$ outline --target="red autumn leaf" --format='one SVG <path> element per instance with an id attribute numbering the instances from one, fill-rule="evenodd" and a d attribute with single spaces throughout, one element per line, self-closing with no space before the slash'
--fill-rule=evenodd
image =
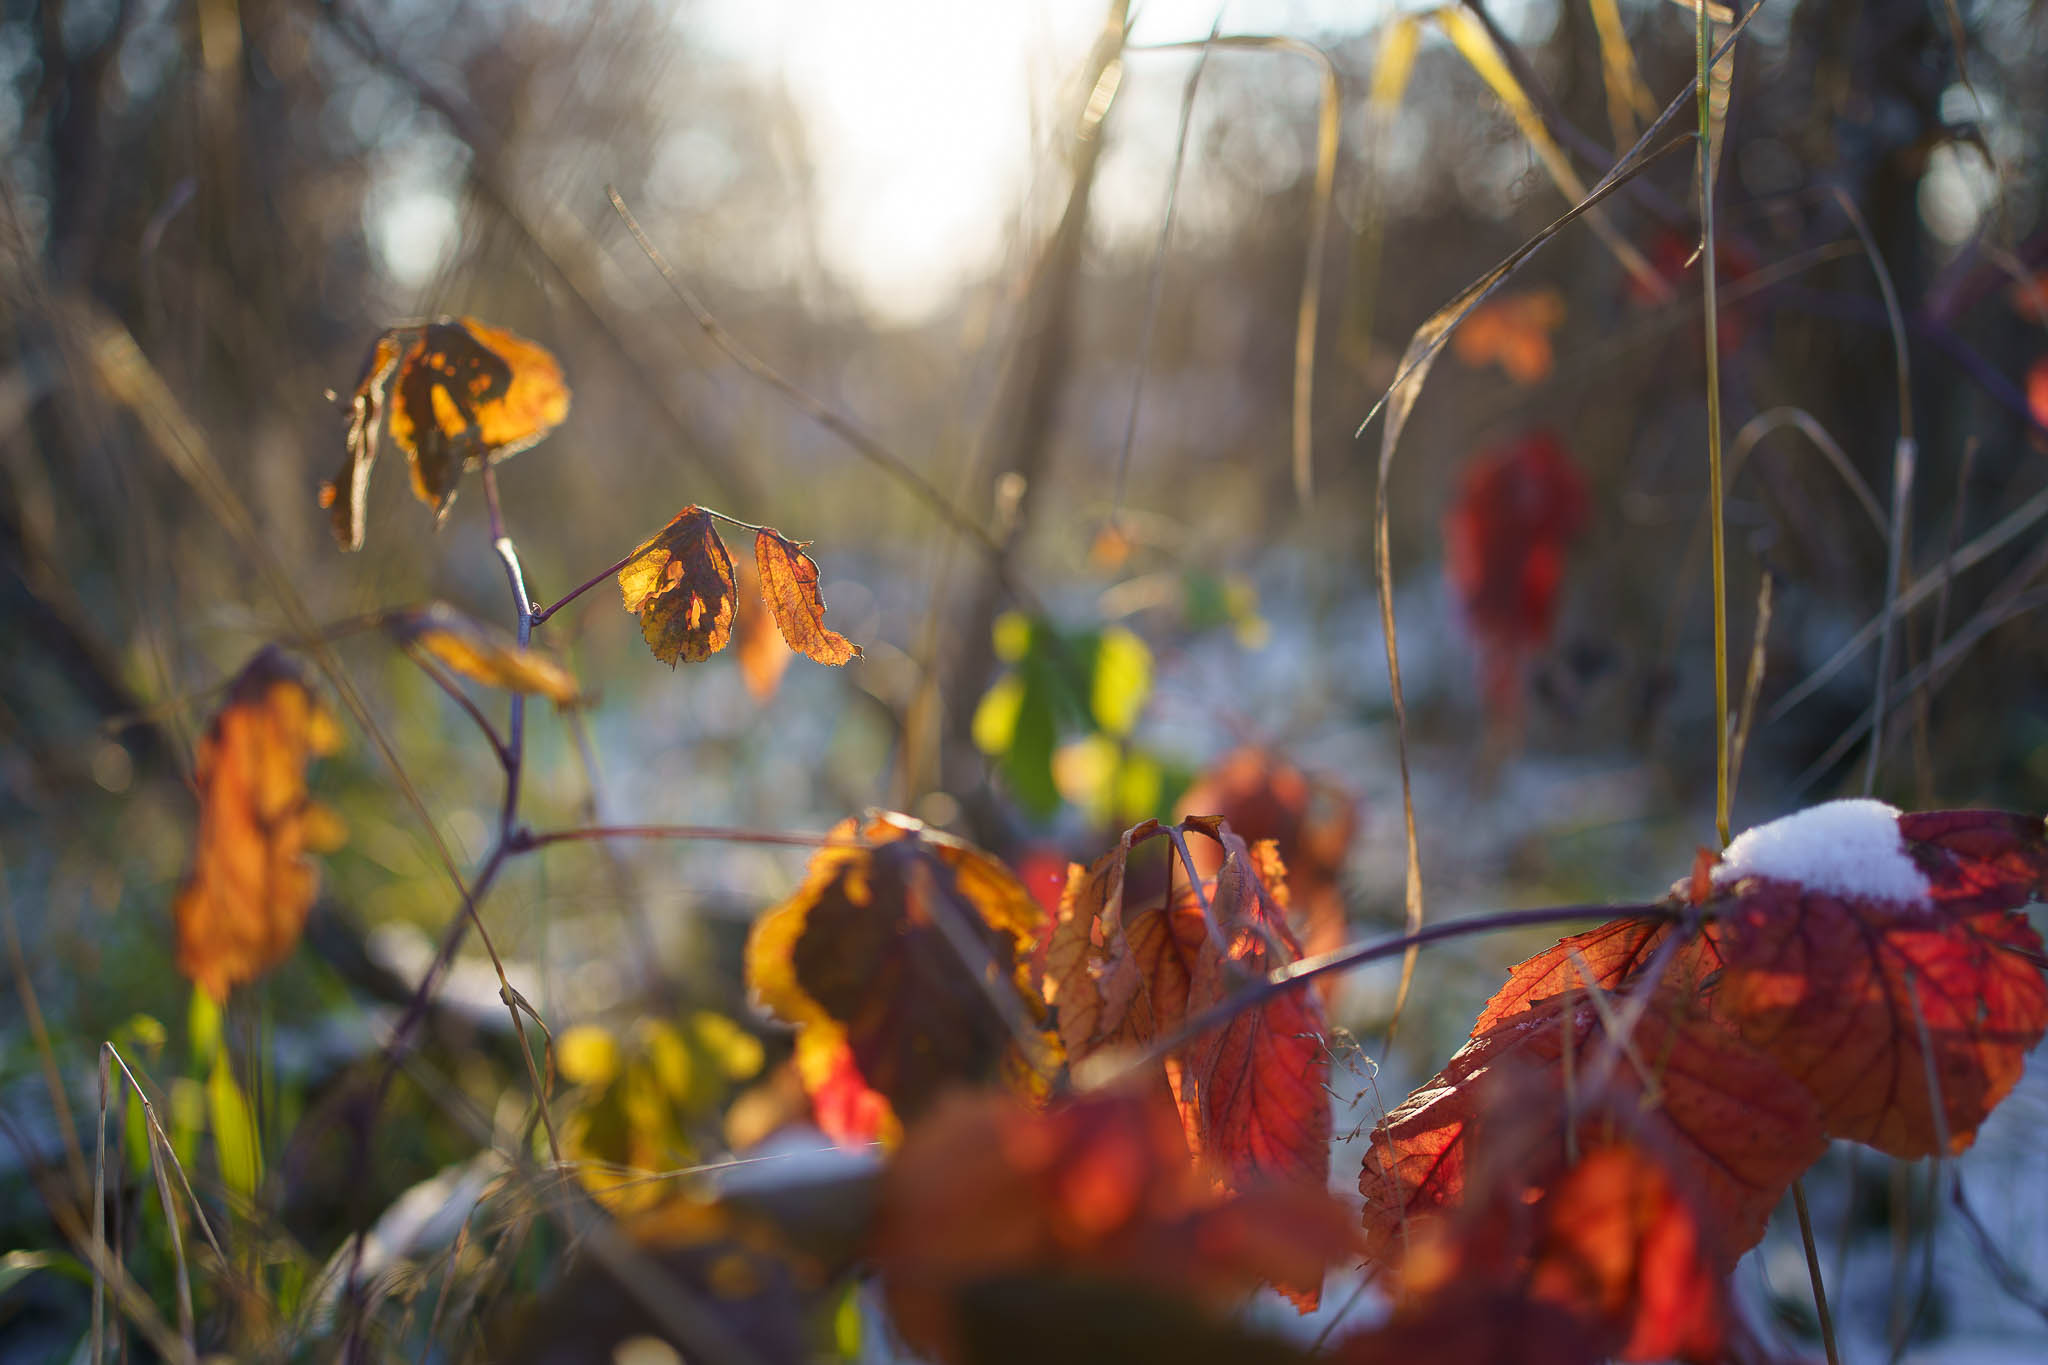
<path id="1" fill-rule="evenodd" d="M 999 1083 L 1039 1094 L 1059 1062 L 1058 1039 L 1044 1028 L 1045 1007 L 1032 985 L 1031 958 L 1045 914 L 997 861 L 908 817 L 886 814 L 841 822 L 811 861 L 804 883 L 790 899 L 757 919 L 746 948 L 746 979 L 757 1003 L 799 1029 L 798 1062 L 824 1123 L 837 1104 L 852 1109 L 845 1130 L 876 1126 L 860 1091 L 874 1091 L 905 1121 L 916 1119 L 948 1088 Z M 843 1046 L 857 1076 L 849 1078 L 835 1053 Z"/>
<path id="2" fill-rule="evenodd" d="M 1435 1221 L 1416 1233 L 1401 1263 L 1396 1321 L 1438 1319 L 1441 1301 L 1462 1302 L 1466 1291 L 1492 1289 L 1496 1305 L 1514 1300 L 1550 1305 L 1570 1313 L 1578 1358 L 1641 1361 L 1710 1358 L 1720 1347 L 1726 1315 L 1721 1270 L 1724 1259 L 1709 1247 L 1694 1203 L 1657 1159 L 1629 1143 L 1601 1145 L 1566 1167 L 1563 1152 L 1547 1141 L 1520 1151 L 1511 1166 L 1497 1165 L 1455 1219 Z M 1532 1205 L 1527 1196 L 1533 1175 L 1545 1191 Z"/>
<path id="3" fill-rule="evenodd" d="M 337 842 L 338 819 L 309 799 L 305 770 L 313 757 L 335 752 L 340 732 L 289 659 L 273 646 L 258 653 L 229 686 L 225 702 L 197 748 L 194 778 L 201 806 L 193 865 L 174 903 L 177 968 L 216 1000 L 282 962 L 296 945 L 317 891 L 318 876 L 304 852 Z"/>
<path id="4" fill-rule="evenodd" d="M 2025 279 L 2014 282 L 2007 290 L 2007 300 L 2016 314 L 2027 322 L 2048 323 L 2048 271 L 2043 271 Z"/>
<path id="5" fill-rule="evenodd" d="M 2029 413 L 2037 424 L 2048 427 L 2048 356 L 2042 356 L 2034 361 L 2028 369 L 2025 382 L 2025 390 Z"/>
<path id="6" fill-rule="evenodd" d="M 679 659 L 698 663 L 723 649 L 730 639 L 735 608 L 735 585 L 732 561 L 708 511 L 697 506 L 684 507 L 661 531 L 640 545 L 617 573 L 624 609 L 640 617 L 643 637 L 658 660 L 674 665 Z"/>
<path id="7" fill-rule="evenodd" d="M 1348 1213 L 1320 1187 L 1261 1187 L 1231 1195 L 1190 1159 L 1172 1110 L 1156 1092 L 1111 1091 L 1091 1093 L 1040 1110 L 1003 1096 L 953 1096 L 913 1127 L 886 1174 L 871 1250 L 894 1321 L 912 1348 L 945 1362 L 966 1359 L 965 1342 L 976 1337 L 977 1287 L 999 1282 L 1083 1280 L 1166 1294 L 1216 1326 L 1223 1310 L 1263 1281 L 1319 1282 L 1327 1265 L 1356 1256 L 1358 1236 Z"/>
<path id="8" fill-rule="evenodd" d="M 2013 907 L 2038 894 L 2048 871 L 2048 845 L 2040 820 L 1992 812 L 1956 812 L 1905 816 L 1879 802 L 1829 802 L 1747 832 L 1728 847 L 1713 876 L 1721 895 L 1709 905 L 1725 970 L 1715 996 L 1716 1012 L 1814 1094 L 1830 1132 L 1905 1158 L 1967 1149 L 1983 1119 L 2018 1080 L 2026 1055 L 2048 1030 L 2048 982 L 2041 970 L 2042 939 Z"/>
<path id="9" fill-rule="evenodd" d="M 1571 991 L 1592 987 L 1615 992 L 1633 983 L 1672 934 L 1681 930 L 1665 917 L 1622 917 L 1589 931 L 1562 939 L 1555 946 L 1513 967 L 1507 982 L 1483 1007 L 1473 1027 L 1474 1037 L 1527 1010 L 1534 1004 L 1548 1001 Z M 1703 979 L 1720 967 L 1711 939 L 1702 936 L 1680 946 L 1664 971 L 1663 981 L 1697 991 Z"/>
<path id="10" fill-rule="evenodd" d="M 1557 437 L 1541 431 L 1480 455 L 1463 472 L 1458 497 L 1444 520 L 1447 571 L 1482 655 L 1482 678 L 1489 707 L 1497 714 L 1513 714 L 1519 702 L 1521 662 L 1552 638 L 1568 544 L 1582 532 L 1590 514 L 1586 482 Z"/>
<path id="11" fill-rule="evenodd" d="M 1554 361 L 1551 334 L 1563 323 L 1566 311 L 1563 296 L 1554 288 L 1545 288 L 1499 296 L 1475 308 L 1453 335 L 1452 344 L 1459 361 L 1476 369 L 1495 362 L 1518 384 L 1529 387 L 1549 377 Z"/>
<path id="12" fill-rule="evenodd" d="M 826 609 L 818 588 L 818 566 L 805 552 L 808 542 L 793 542 L 771 528 L 762 528 L 756 535 L 756 559 L 761 590 L 779 629 L 790 648 L 824 665 L 842 665 L 861 656 L 861 650 L 841 635 L 825 627 L 823 620 Z"/>
<path id="13" fill-rule="evenodd" d="M 1154 821 L 1136 827 L 1091 869 L 1072 868 L 1046 960 L 1043 993 L 1058 1010 L 1059 1026 L 1071 1062 L 1080 1067 L 1099 1054 L 1143 1050 L 1174 1036 L 1196 1015 L 1300 957 L 1299 947 L 1279 914 L 1285 875 L 1269 844 L 1253 850 L 1214 820 L 1188 822 L 1184 829 L 1205 830 L 1229 852 L 1222 870 L 1200 893 L 1181 879 L 1177 893 L 1127 904 L 1125 866 L 1134 843 L 1165 834 Z M 1313 994 L 1297 991 L 1282 994 L 1197 1038 L 1166 1060 L 1164 1076 L 1181 1110 L 1189 1147 L 1238 1183 L 1279 1177 L 1320 1186 L 1326 1179 L 1331 1127 L 1323 1014 Z"/>
<path id="14" fill-rule="evenodd" d="M 1659 1164 L 1635 1147 L 1613 1146 L 1590 1151 L 1553 1186 L 1538 1212 L 1538 1235 L 1526 1279 L 1533 1297 L 1574 1307 L 1583 1317 L 1618 1327 L 1623 1341 L 1615 1353 L 1621 1360 L 1710 1359 L 1720 1346 L 1725 1309 L 1719 1256 L 1706 1246 L 1698 1213 Z"/>
<path id="15" fill-rule="evenodd" d="M 1291 922 L 1298 931 L 1305 955 L 1314 956 L 1341 947 L 1349 938 L 1341 878 L 1357 823 L 1357 803 L 1332 783 L 1309 777 L 1299 767 L 1267 751 L 1248 747 L 1232 751 L 1203 774 L 1177 804 L 1178 816 L 1216 815 L 1247 843 L 1272 840 L 1286 866 Z M 1221 847 L 1199 839 L 1190 845 L 1203 875 L 1213 876 L 1222 863 Z M 1320 978 L 1317 985 L 1326 1005 L 1340 983 L 1334 975 Z"/>
<path id="16" fill-rule="evenodd" d="M 1656 1150 L 1684 1183 L 1699 1192 L 1701 1209 L 1713 1220 L 1708 1239 L 1731 1259 L 1760 1239 L 1768 1215 L 1792 1180 L 1821 1155 L 1826 1145 L 1815 1103 L 1774 1061 L 1707 1017 L 1684 990 L 1667 981 L 1650 994 L 1623 1051 L 1610 1047 L 1604 1015 L 1625 1017 L 1629 996 L 1577 993 L 1524 1008 L 1474 1036 L 1445 1067 L 1375 1127 L 1360 1178 L 1368 1242 L 1375 1258 L 1386 1260 L 1402 1247 L 1408 1226 L 1458 1206 L 1475 1171 L 1518 1162 L 1529 1151 L 1547 1145 L 1562 1152 L 1568 1125 L 1586 1148 L 1619 1135 Z M 1563 1065 L 1569 1039 L 1575 1088 L 1567 1091 Z M 1589 1067 L 1607 1064 L 1606 1087 L 1595 1089 Z"/>
<path id="17" fill-rule="evenodd" d="M 1608 1357 L 1607 1334 L 1566 1309 L 1493 1284 L 1458 1285 L 1381 1325 L 1336 1341 L 1322 1358 L 1339 1365 L 1533 1365 L 1595 1365 Z"/>

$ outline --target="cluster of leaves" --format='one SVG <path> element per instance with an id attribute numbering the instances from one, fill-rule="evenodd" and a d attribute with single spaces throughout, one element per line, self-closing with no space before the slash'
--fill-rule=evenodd
<path id="1" fill-rule="evenodd" d="M 1508 1178 L 1521 1204 L 1558 1196 L 1561 1157 L 1621 1139 L 1656 1160 L 1687 1207 L 1706 1261 L 1723 1270 L 1758 1240 L 1777 1201 L 1833 1137 L 1854 1140 L 1901 1158 L 1960 1152 L 2017 1080 L 2026 1054 L 2048 1029 L 2041 939 L 2017 908 L 2048 889 L 2048 846 L 2040 820 L 1997 812 L 1905 814 L 1862 800 L 1830 803 L 1749 832 L 1672 894 L 1655 915 L 1617 919 L 1522 962 L 1480 1014 L 1466 1046 L 1375 1129 L 1360 1181 L 1372 1258 L 1396 1263 L 1421 1225 L 1474 1202 L 1474 1192 Z"/>
<path id="2" fill-rule="evenodd" d="M 1726 1336 L 1724 1278 L 1794 1180 L 1838 1137 L 1905 1158 L 1963 1151 L 2048 1029 L 2048 959 L 2019 907 L 2048 891 L 2048 835 L 2038 819 L 1994 812 L 1902 814 L 1872 801 L 1831 803 L 1746 833 L 1657 904 L 1568 939 L 1513 968 L 1455 1057 L 1375 1128 L 1359 1176 L 1364 1220 L 1329 1191 L 1331 1034 L 1305 952 L 1342 941 L 1341 865 L 1356 819 L 1349 802 L 1285 764 L 1237 754 L 1184 796 L 1179 824 L 1142 818 L 1044 904 L 996 857 L 898 814 L 844 820 L 825 838 L 796 893 L 754 923 L 744 965 L 756 1005 L 796 1030 L 792 1075 L 817 1126 L 847 1146 L 881 1145 L 885 1165 L 856 1170 L 830 1239 L 740 1198 L 644 1178 L 700 1154 L 694 1130 L 765 1063 L 759 1043 L 720 1015 L 646 1023 L 627 1038 L 587 1026 L 562 1035 L 553 1056 L 571 1091 L 566 1143 L 586 1190 L 685 1286 L 695 1307 L 650 1328 L 698 1351 L 739 1340 L 770 1361 L 800 1358 L 803 1309 L 860 1267 L 876 1273 L 894 1324 L 913 1348 L 946 1362 L 1173 1355 L 1291 1362 L 1304 1354 L 1230 1323 L 1227 1309 L 1261 1283 L 1312 1310 L 1329 1267 L 1365 1262 L 1398 1292 L 1390 1321 L 1331 1342 L 1323 1357 L 1357 1363 L 1710 1359 Z M 246 1195 L 258 1182 L 253 1115 L 227 1069 L 215 1003 L 289 954 L 314 897 L 307 852 L 336 837 L 306 785 L 307 766 L 339 741 L 335 725 L 285 656 L 265 649 L 232 684 L 197 756 L 200 826 L 192 872 L 177 899 L 178 965 L 199 986 L 195 1030 L 212 1037 L 211 1124 L 223 1173 Z M 444 512 L 458 473 L 538 440 L 567 410 L 558 366 L 534 344 L 467 320 L 399 330 L 378 339 L 350 411 L 348 494 L 328 490 L 344 544 L 360 540 L 362 495 L 381 411 L 414 467 L 415 492 Z M 1584 521 L 1584 485 L 1555 441 L 1530 440 L 1475 465 L 1451 524 L 1454 572 L 1483 639 L 1512 659 L 1548 635 L 1564 545 Z M 1084 638 L 1012 621 L 1011 671 L 976 718 L 1031 783 L 1050 776 L 1061 725 L 1124 741 L 1149 688 L 1149 655 L 1119 632 Z M 737 574 L 709 510 L 691 506 L 606 572 L 663 661 L 707 659 L 735 634 Z M 573 704 L 575 679 L 520 643 L 437 603 L 369 618 L 430 671 Z M 816 566 L 797 542 L 752 526 L 765 613 L 793 651 L 836 665 L 860 651 L 824 625 Z"/>

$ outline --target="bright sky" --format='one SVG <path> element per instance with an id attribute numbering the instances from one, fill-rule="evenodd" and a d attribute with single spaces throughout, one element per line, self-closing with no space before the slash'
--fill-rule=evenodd
<path id="1" fill-rule="evenodd" d="M 941 304 L 957 284 L 998 260 L 1010 224 L 1028 189 L 1034 126 L 1064 115 L 1050 103 L 1084 58 L 1107 12 L 1104 0 L 708 0 L 684 13 L 696 36 L 785 85 L 810 119 L 811 146 L 819 161 L 826 262 L 881 314 L 909 321 Z M 1352 31 L 1395 7 L 1386 0 L 1138 0 L 1134 43 L 1206 37 L 1222 3 L 1228 31 L 1314 35 L 1334 29 Z"/>

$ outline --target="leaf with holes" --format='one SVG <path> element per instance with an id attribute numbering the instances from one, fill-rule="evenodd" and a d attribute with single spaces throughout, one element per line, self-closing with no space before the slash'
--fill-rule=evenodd
<path id="1" fill-rule="evenodd" d="M 736 592 L 732 561 L 708 511 L 695 505 L 684 508 L 662 530 L 639 546 L 617 574 L 625 610 L 640 617 L 643 636 L 656 658 L 672 666 L 680 660 L 701 662 L 725 647 L 732 633 Z"/>
<path id="2" fill-rule="evenodd" d="M 282 962 L 296 945 L 317 891 L 317 872 L 304 853 L 339 843 L 339 820 L 310 798 L 305 780 L 309 761 L 338 749 L 341 732 L 288 658 L 272 646 L 257 654 L 229 686 L 226 700 L 199 744 L 193 770 L 201 811 L 193 865 L 173 904 L 178 969 L 216 1001 Z"/>
<path id="3" fill-rule="evenodd" d="M 376 423 L 384 414 L 392 441 L 410 460 L 414 494 L 444 518 L 452 503 L 461 471 L 496 463 L 536 444 L 566 418 L 571 396 L 556 358 L 545 348 L 511 332 L 468 317 L 440 319 L 420 326 L 391 329 L 373 343 L 348 409 L 347 457 L 340 475 L 322 488 L 321 503 L 331 509 L 337 538 L 346 550 L 360 548 L 369 475 L 376 456 Z"/>

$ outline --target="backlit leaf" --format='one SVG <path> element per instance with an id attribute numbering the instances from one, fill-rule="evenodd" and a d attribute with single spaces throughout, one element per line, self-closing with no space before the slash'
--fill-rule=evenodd
<path id="1" fill-rule="evenodd" d="M 2039 895 L 2048 873 L 2048 842 L 2039 819 L 1993 811 L 1903 815 L 1874 801 L 1827 803 L 1749 832 L 1731 844 L 1714 876 L 1725 896 L 1709 903 L 1725 971 L 1715 998 L 1717 1009 L 1748 1041 L 1770 1054 L 1818 1099 L 1829 1131 L 1904 1158 L 1965 1150 L 1985 1116 L 2017 1083 L 2027 1054 L 2048 1030 L 2048 982 L 2038 965 L 2043 942 L 2016 907 Z"/>
<path id="2" fill-rule="evenodd" d="M 1544 1001 L 1477 1033 L 1447 1065 L 1374 1128 L 1360 1180 L 1368 1242 L 1376 1259 L 1391 1259 L 1408 1242 L 1415 1224 L 1458 1206 L 1474 1173 L 1517 1162 L 1531 1149 L 1564 1150 L 1569 1130 L 1583 1148 L 1624 1137 L 1657 1152 L 1681 1181 L 1699 1192 L 1701 1210 L 1714 1220 L 1706 1236 L 1729 1261 L 1760 1239 L 1769 1214 L 1791 1182 L 1826 1149 L 1817 1105 L 1773 1060 L 1716 1023 L 1682 990 L 1667 982 L 1650 994 L 1622 1052 L 1608 1046 L 1607 1017 L 1622 1017 L 1625 996 L 1603 997 L 1598 1006 L 1587 991 Z M 1607 1084 L 1599 1093 L 1589 1090 L 1588 1068 L 1602 1059 L 1609 1064 Z M 1567 1092 L 1563 1058 L 1569 1046 L 1576 1087 Z"/>
<path id="3" fill-rule="evenodd" d="M 1124 1294 L 1147 1290 L 1183 1304 L 1186 1317 L 1215 1331 L 1222 1313 L 1262 1281 L 1320 1283 L 1326 1265 L 1356 1257 L 1356 1232 L 1340 1205 L 1321 1186 L 1263 1186 L 1231 1196 L 1189 1158 L 1171 1108 L 1156 1094 L 1115 1090 L 1086 1094 L 1039 1111 L 1003 1096 L 955 1096 L 914 1127 L 887 1173 L 872 1251 L 895 1322 L 913 1348 L 943 1362 L 989 1359 L 976 1345 L 1024 1305 L 1064 1303 L 1076 1340 L 1097 1340 L 1102 1316 L 1118 1314 Z M 1052 1292 L 1055 1283 L 1100 1285 L 1086 1307 Z"/>
<path id="4" fill-rule="evenodd" d="M 331 510 L 336 538 L 345 550 L 362 547 L 368 479 L 377 454 L 378 422 L 384 417 L 392 440 L 411 462 L 414 493 L 444 517 L 453 500 L 461 471 L 500 461 L 540 441 L 566 417 L 571 396 L 555 356 L 536 343 L 473 318 L 444 318 L 423 325 L 389 330 L 374 341 L 350 399 L 343 470 L 321 490 L 320 503 Z"/>
<path id="5" fill-rule="evenodd" d="M 262 1177 L 262 1159 L 253 1107 L 233 1076 L 227 1052 L 216 1052 L 206 1083 L 207 1122 L 213 1137 L 219 1173 L 226 1188 L 244 1200 L 252 1200 Z"/>
<path id="6" fill-rule="evenodd" d="M 575 680 L 566 670 L 542 653 L 521 646 L 508 634 L 479 622 L 442 602 L 389 612 L 383 618 L 386 629 L 402 646 L 417 648 L 459 674 L 486 685 L 516 692 L 540 694 L 562 706 L 574 702 L 580 693 Z"/>
<path id="7" fill-rule="evenodd" d="M 1291 919 L 1308 957 L 1333 950 L 1348 941 L 1348 929 L 1341 878 L 1357 824 L 1357 803 L 1332 782 L 1312 777 L 1280 755 L 1247 746 L 1230 752 L 1201 776 L 1176 804 L 1179 815 L 1215 815 L 1250 844 L 1271 840 L 1287 870 L 1286 887 Z M 1212 876 L 1221 863 L 1220 851 L 1203 839 L 1190 845 L 1202 873 Z M 1318 989 L 1326 1004 L 1342 983 L 1334 975 L 1318 978 Z"/>
<path id="8" fill-rule="evenodd" d="M 744 556 L 732 562 L 735 573 L 735 630 L 737 638 L 737 656 L 743 682 L 756 704 L 765 704 L 774 697 L 793 655 L 763 597 L 757 562 Z"/>
<path id="9" fill-rule="evenodd" d="M 849 818 L 831 832 L 836 844 L 818 850 L 797 893 L 756 921 L 746 949 L 746 976 L 756 1004 L 799 1028 L 799 1061 L 814 1098 L 839 1067 L 834 1055 L 842 1040 L 861 1085 L 885 1098 L 896 1116 L 911 1122 L 950 1087 L 1000 1084 L 1039 1094 L 1059 1062 L 1058 1041 L 1045 1029 L 1044 1006 L 1033 987 L 1030 960 L 1046 916 L 1005 867 L 978 850 L 899 815 L 879 814 L 862 823 Z"/>
<path id="10" fill-rule="evenodd" d="M 286 656 L 272 646 L 257 654 L 229 686 L 227 697 L 197 749 L 194 777 L 201 808 L 193 865 L 174 903 L 178 969 L 216 1001 L 284 960 L 296 945 L 317 889 L 317 872 L 304 856 L 309 817 L 316 809 L 307 792 L 305 772 L 311 759 L 339 748 L 340 731 Z"/>
<path id="11" fill-rule="evenodd" d="M 818 566 L 804 551 L 808 543 L 792 542 L 771 528 L 764 528 L 756 535 L 756 554 L 761 590 L 789 647 L 824 665 L 841 665 L 861 655 L 861 650 L 843 636 L 824 627 L 825 606 L 818 588 Z"/>
<path id="12" fill-rule="evenodd" d="M 640 616 L 643 636 L 658 660 L 673 665 L 680 659 L 699 663 L 725 647 L 731 635 L 735 609 L 735 585 L 732 561 L 706 510 L 689 505 L 655 536 L 642 543 L 617 575 L 625 609 Z"/>
<path id="13" fill-rule="evenodd" d="M 1046 956 L 1044 992 L 1058 1010 L 1059 1028 L 1071 1061 L 1079 1067 L 1098 1054 L 1143 1050 L 1176 1034 L 1190 1018 L 1299 957 L 1299 948 L 1277 911 L 1285 891 L 1277 858 L 1266 845 L 1255 851 L 1211 820 L 1188 827 L 1215 832 L 1227 855 L 1207 891 L 1208 913 L 1184 877 L 1171 899 L 1156 891 L 1136 904 L 1127 899 L 1127 862 L 1134 843 L 1162 835 L 1156 821 L 1137 826 L 1090 869 L 1073 868 Z M 1312 993 L 1284 993 L 1197 1038 L 1165 1061 L 1164 1078 L 1180 1109 L 1188 1147 L 1236 1185 L 1277 1178 L 1321 1185 L 1326 1177 L 1331 1126 L 1322 1012 Z"/>

